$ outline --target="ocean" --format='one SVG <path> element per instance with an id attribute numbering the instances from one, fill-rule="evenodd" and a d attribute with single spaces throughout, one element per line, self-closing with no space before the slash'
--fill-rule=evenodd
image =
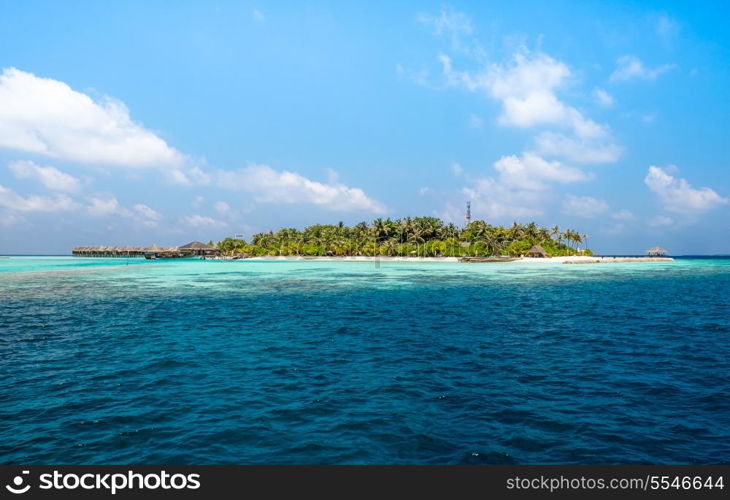
<path id="1" fill-rule="evenodd" d="M 678 259 L 674 262 L 582 265 L 503 263 L 499 264 L 303 262 L 159 261 L 57 257 L 0 257 L 0 464 L 521 464 L 730 463 L 730 259 Z"/>

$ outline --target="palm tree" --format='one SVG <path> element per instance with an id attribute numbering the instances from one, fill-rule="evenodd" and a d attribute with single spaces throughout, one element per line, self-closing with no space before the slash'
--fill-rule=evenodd
<path id="1" fill-rule="evenodd" d="M 396 249 L 398 244 L 396 240 L 392 238 L 391 238 L 387 240 L 386 240 L 383 246 L 384 246 L 385 251 L 386 255 L 390 256 L 394 256 L 396 253 Z"/>

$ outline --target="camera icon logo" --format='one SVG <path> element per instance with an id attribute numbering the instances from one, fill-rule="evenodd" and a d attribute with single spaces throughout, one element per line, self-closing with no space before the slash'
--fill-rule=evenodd
<path id="1" fill-rule="evenodd" d="M 6 489 L 10 492 L 14 494 L 23 494 L 30 490 L 31 485 L 27 484 L 23 487 L 24 480 L 23 476 L 29 474 L 29 470 L 24 470 L 21 475 L 15 476 L 12 481 L 12 485 L 10 484 L 6 485 Z"/>

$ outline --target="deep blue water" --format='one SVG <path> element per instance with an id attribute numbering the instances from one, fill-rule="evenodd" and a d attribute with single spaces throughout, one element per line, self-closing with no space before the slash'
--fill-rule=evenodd
<path id="1" fill-rule="evenodd" d="M 158 262 L 15 257 L 0 260 L 0 463 L 413 463 L 417 464 L 636 463 L 730 463 L 730 259 L 681 259 L 671 263 L 579 265 L 529 264 L 338 263 Z"/>

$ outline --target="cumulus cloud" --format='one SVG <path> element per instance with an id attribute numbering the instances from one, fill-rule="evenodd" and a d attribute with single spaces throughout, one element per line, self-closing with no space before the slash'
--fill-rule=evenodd
<path id="1" fill-rule="evenodd" d="M 48 78 L 44 78 L 13 68 L 5 68 L 0 76 L 0 147 L 81 163 L 96 164 L 134 168 L 158 167 L 177 168 L 184 162 L 184 156 L 155 134 L 132 120 L 128 110 L 121 101 L 106 97 L 96 101 L 87 95 L 74 90 L 64 82 Z"/>
<path id="2" fill-rule="evenodd" d="M 434 16 L 429 14 L 419 14 L 418 19 L 423 25 L 431 26 L 437 35 L 447 34 L 470 35 L 474 32 L 473 25 L 470 18 L 466 14 L 458 12 L 448 7 L 442 7 L 438 16 Z"/>
<path id="3" fill-rule="evenodd" d="M 703 212 L 727 204 L 729 200 L 708 187 L 694 188 L 684 179 L 674 177 L 665 170 L 656 166 L 650 166 L 644 181 L 650 190 L 657 194 L 665 208 L 670 211 L 682 213 L 694 213 Z"/>
<path id="4" fill-rule="evenodd" d="M 477 180 L 473 186 L 463 188 L 462 192 L 472 203 L 473 212 L 488 219 L 519 218 L 537 216 L 542 214 L 541 204 L 545 198 L 544 191 L 524 189 L 515 189 L 505 185 L 493 178 L 483 178 Z"/>
<path id="5" fill-rule="evenodd" d="M 568 66 L 543 53 L 531 54 L 524 49 L 515 54 L 511 62 L 504 64 L 494 63 L 489 65 L 482 71 L 475 73 L 454 70 L 450 58 L 443 54 L 439 56 L 447 82 L 453 85 L 462 86 L 472 91 L 483 91 L 502 104 L 502 112 L 499 118 L 499 124 L 520 127 L 527 127 L 546 124 L 568 125 L 581 134 L 594 135 L 601 132 L 601 126 L 587 119 L 576 109 L 565 104 L 556 95 L 557 90 L 565 86 L 571 74 Z"/>
<path id="6" fill-rule="evenodd" d="M 124 215 L 128 215 L 128 210 L 123 208 L 115 197 L 109 197 L 105 198 L 97 197 L 93 197 L 89 199 L 89 203 L 86 208 L 88 213 L 93 216 Z"/>
<path id="7" fill-rule="evenodd" d="M 222 221 L 217 220 L 210 217 L 197 214 L 192 215 L 181 218 L 181 222 L 186 225 L 191 227 L 200 228 L 205 228 L 222 227 L 226 225 L 226 223 Z"/>
<path id="8" fill-rule="evenodd" d="M 605 201 L 588 196 L 583 196 L 567 195 L 564 200 L 562 207 L 562 212 L 568 215 L 585 218 L 593 218 L 606 212 L 609 207 Z"/>
<path id="9" fill-rule="evenodd" d="M 615 70 L 609 78 L 610 82 L 622 82 L 634 80 L 656 80 L 659 76 L 675 67 L 672 63 L 652 68 L 646 67 L 638 57 L 631 55 L 626 55 L 621 57 L 617 61 L 617 66 Z"/>
<path id="10" fill-rule="evenodd" d="M 610 108 L 614 106 L 615 102 L 614 98 L 605 90 L 600 88 L 596 88 L 593 93 L 594 96 L 599 105 L 605 108 Z"/>
<path id="11" fill-rule="evenodd" d="M 443 54 L 439 56 L 445 77 L 450 84 L 464 87 L 472 91 L 483 91 L 501 103 L 503 107 L 499 120 L 500 124 L 521 127 L 527 127 L 541 124 L 562 122 L 571 111 L 555 96 L 555 90 L 564 85 L 570 74 L 568 67 L 544 54 L 531 55 L 523 51 L 516 54 L 510 64 L 491 64 L 481 72 L 474 73 L 454 70 L 450 58 Z"/>
<path id="12" fill-rule="evenodd" d="M 518 217 L 540 215 L 545 202 L 552 197 L 551 185 L 584 181 L 591 177 L 578 167 L 583 164 L 612 163 L 617 161 L 623 152 L 621 147 L 617 144 L 609 127 L 588 117 L 585 112 L 564 99 L 565 91 L 576 81 L 570 67 L 565 63 L 541 51 L 531 52 L 522 44 L 507 61 L 488 61 L 484 51 L 465 54 L 477 65 L 475 69 L 460 69 L 450 56 L 443 53 L 438 55 L 443 81 L 447 87 L 456 87 L 482 95 L 498 103 L 501 108 L 496 122 L 502 126 L 523 129 L 538 129 L 529 147 L 519 155 L 504 155 L 493 165 L 498 175 L 471 180 L 471 185 L 463 188 L 461 193 L 471 198 L 474 210 L 488 217 Z M 425 18 L 437 34 L 456 33 L 460 39 L 472 36 L 473 28 L 468 24 L 465 29 L 455 20 L 468 18 L 443 8 L 440 15 Z M 594 89 L 594 97 L 602 107 L 612 107 L 614 99 L 605 89 Z M 456 212 L 448 208 L 444 215 L 450 217 Z"/>
<path id="13" fill-rule="evenodd" d="M 468 120 L 468 126 L 473 129 L 479 129 L 483 127 L 483 119 L 479 116 L 474 114 L 470 114 Z"/>
<path id="14" fill-rule="evenodd" d="M 502 125 L 523 128 L 546 126 L 556 127 L 557 131 L 545 131 L 536 137 L 536 152 L 542 155 L 562 157 L 580 163 L 616 162 L 622 150 L 614 143 L 609 128 L 586 117 L 578 109 L 563 102 L 558 96 L 558 92 L 568 85 L 572 73 L 567 65 L 543 53 L 532 54 L 523 48 L 507 63 L 491 63 L 479 72 L 458 71 L 454 69 L 450 58 L 443 54 L 439 56 L 444 76 L 449 85 L 462 87 L 474 92 L 480 92 L 501 103 L 502 109 L 497 122 Z"/>
<path id="15" fill-rule="evenodd" d="M 161 219 L 161 214 L 148 206 L 143 204 L 136 204 L 133 208 L 134 211 L 142 217 L 151 221 L 157 221 Z"/>
<path id="16" fill-rule="evenodd" d="M 652 227 L 662 227 L 671 226 L 675 221 L 670 217 L 662 215 L 658 215 L 651 218 L 647 221 L 648 225 Z"/>
<path id="17" fill-rule="evenodd" d="M 452 8 L 448 7 L 442 7 L 438 15 L 424 14 L 420 14 L 416 20 L 422 24 L 432 29 L 433 33 L 438 36 L 444 36 L 450 38 L 452 49 L 468 53 L 480 54 L 483 50 L 476 40 L 472 36 L 475 30 L 472 21 L 466 14 L 456 11 Z"/>
<path id="18" fill-rule="evenodd" d="M 422 68 L 419 70 L 413 70 L 405 68 L 402 64 L 396 64 L 396 73 L 400 79 L 410 80 L 410 81 L 419 86 L 427 87 L 429 84 L 429 73 L 426 68 Z"/>
<path id="19" fill-rule="evenodd" d="M 221 201 L 215 203 L 214 207 L 217 212 L 222 215 L 224 215 L 230 213 L 231 209 L 230 205 L 228 203 Z"/>
<path id="20" fill-rule="evenodd" d="M 24 219 L 15 213 L 9 211 L 0 213 L 0 227 L 6 227 L 18 224 L 25 221 Z"/>
<path id="21" fill-rule="evenodd" d="M 489 218 L 522 217 L 536 216 L 542 213 L 542 206 L 548 196 L 551 183 L 572 183 L 587 180 L 588 176 L 579 170 L 556 161 L 549 161 L 533 153 L 525 153 L 520 156 L 509 155 L 501 157 L 493 166 L 498 176 L 476 179 L 471 186 L 464 187 L 461 192 L 472 201 L 474 212 Z"/>
<path id="22" fill-rule="evenodd" d="M 342 211 L 357 211 L 373 213 L 385 213 L 385 206 L 379 202 L 368 197 L 362 189 L 350 187 L 338 182 L 323 183 L 311 180 L 297 173 L 289 171 L 278 171 L 266 165 L 253 165 L 236 171 L 218 171 L 217 176 L 217 184 L 222 188 L 245 191 L 252 193 L 255 200 L 261 202 L 284 203 L 302 203 L 315 205 L 326 209 Z"/>
<path id="23" fill-rule="evenodd" d="M 678 33 L 679 29 L 679 24 L 673 19 L 666 15 L 662 14 L 657 18 L 656 23 L 656 32 L 660 39 L 666 43 L 670 42 L 673 37 Z"/>
<path id="24" fill-rule="evenodd" d="M 0 206 L 12 211 L 23 212 L 55 212 L 76 210 L 80 207 L 74 200 L 65 195 L 58 195 L 51 197 L 34 195 L 24 196 L 18 194 L 10 189 L 0 185 Z"/>
<path id="25" fill-rule="evenodd" d="M 112 196 L 99 196 L 89 198 L 86 210 L 88 214 L 97 217 L 118 216 L 132 219 L 136 222 L 148 227 L 156 227 L 163 215 L 144 204 L 135 204 L 131 210 L 122 206 L 116 198 Z"/>
<path id="26" fill-rule="evenodd" d="M 23 160 L 25 161 L 15 161 L 8 164 L 8 168 L 12 171 L 16 178 L 32 179 L 37 181 L 50 190 L 66 192 L 74 192 L 78 191 L 80 187 L 80 183 L 78 179 L 52 166 L 41 166 L 31 161 Z"/>
<path id="27" fill-rule="evenodd" d="M 548 161 L 533 153 L 524 153 L 520 157 L 513 155 L 503 156 L 494 164 L 494 168 L 500 173 L 500 180 L 505 186 L 522 189 L 539 190 L 548 188 L 546 182 L 569 183 L 587 180 L 586 174 L 579 170 L 565 165 L 557 161 Z"/>
<path id="28" fill-rule="evenodd" d="M 264 13 L 259 10 L 255 8 L 254 8 L 252 12 L 252 16 L 255 21 L 259 23 L 263 23 L 266 21 L 266 17 Z"/>
<path id="29" fill-rule="evenodd" d="M 630 220 L 634 220 L 636 217 L 632 212 L 626 209 L 623 209 L 613 213 L 612 216 L 614 219 L 627 221 Z"/>
<path id="30" fill-rule="evenodd" d="M 587 164 L 612 163 L 617 161 L 624 150 L 611 140 L 585 138 L 566 135 L 559 132 L 546 131 L 537 135 L 534 140 L 535 151 L 542 155 L 560 157 L 573 162 Z"/>

